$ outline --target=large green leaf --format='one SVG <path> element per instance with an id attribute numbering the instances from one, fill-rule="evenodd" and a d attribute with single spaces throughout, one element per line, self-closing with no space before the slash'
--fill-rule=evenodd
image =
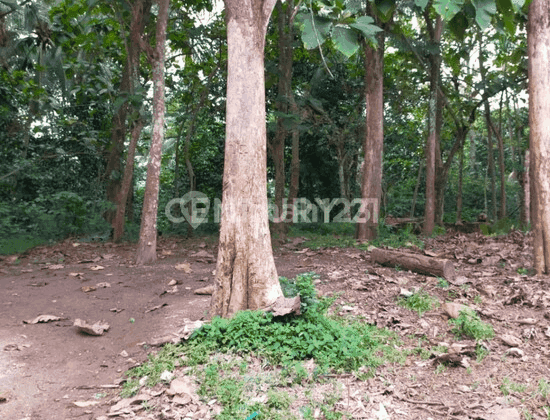
<path id="1" fill-rule="evenodd" d="M 351 29 L 341 26 L 335 26 L 332 39 L 337 49 L 349 58 L 358 50 L 360 45 L 358 40 L 357 33 Z"/>
<path id="2" fill-rule="evenodd" d="M 396 0 L 375 0 L 375 4 L 380 18 L 383 22 L 388 22 L 391 18 L 396 8 Z"/>
<path id="3" fill-rule="evenodd" d="M 373 24 L 374 21 L 372 17 L 368 16 L 359 16 L 355 22 L 350 24 L 349 26 L 358 30 L 362 32 L 365 37 L 375 43 L 376 41 L 375 34 L 381 31 L 382 29 Z"/>
<path id="4" fill-rule="evenodd" d="M 422 10 L 424 10 L 426 7 L 429 1 L 430 0 L 414 0 L 415 5 L 421 9 Z"/>
<path id="5" fill-rule="evenodd" d="M 465 0 L 434 0 L 434 7 L 436 12 L 442 16 L 444 20 L 449 21 L 460 11 L 463 4 Z"/>
<path id="6" fill-rule="evenodd" d="M 313 49 L 324 43 L 325 40 L 330 31 L 332 25 L 329 19 L 316 16 L 312 19 L 311 14 L 303 14 L 302 16 L 304 27 L 302 33 L 302 41 L 307 49 Z"/>
<path id="7" fill-rule="evenodd" d="M 474 6 L 476 11 L 476 21 L 479 26 L 483 29 L 488 27 L 491 23 L 492 17 L 497 11 L 496 6 L 494 0 L 471 0 Z"/>

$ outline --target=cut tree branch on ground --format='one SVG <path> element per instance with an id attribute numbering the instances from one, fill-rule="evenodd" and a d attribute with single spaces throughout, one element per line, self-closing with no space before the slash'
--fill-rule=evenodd
<path id="1" fill-rule="evenodd" d="M 371 257 L 372 261 L 385 266 L 395 267 L 399 266 L 403 269 L 408 270 L 422 274 L 426 274 L 438 277 L 442 277 L 450 281 L 454 280 L 456 275 L 453 263 L 449 260 L 430 257 L 418 254 L 407 253 L 403 252 L 386 250 L 376 248 L 371 251 Z"/>

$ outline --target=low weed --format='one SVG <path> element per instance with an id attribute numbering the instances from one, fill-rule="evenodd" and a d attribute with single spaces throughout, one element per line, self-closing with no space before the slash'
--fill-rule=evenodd
<path id="1" fill-rule="evenodd" d="M 460 311 L 458 318 L 449 320 L 450 324 L 454 325 L 452 332 L 459 338 L 465 336 L 474 339 L 478 341 L 494 338 L 494 331 L 492 325 L 482 322 L 477 313 L 470 309 L 464 309 Z"/>
<path id="2" fill-rule="evenodd" d="M 522 393 L 526 391 L 528 385 L 512 382 L 508 377 L 504 377 L 501 384 L 500 389 L 504 396 L 507 396 L 514 392 L 517 393 Z"/>
<path id="3" fill-rule="evenodd" d="M 444 288 L 448 288 L 449 286 L 449 285 L 448 281 L 443 278 L 439 277 L 437 279 L 437 283 L 438 287 Z"/>
<path id="4" fill-rule="evenodd" d="M 545 399 L 550 395 L 550 382 L 543 378 L 544 379 L 539 379 L 537 392 Z"/>
<path id="5" fill-rule="evenodd" d="M 397 302 L 397 304 L 406 308 L 417 312 L 420 318 L 425 312 L 430 310 L 439 305 L 438 299 L 430 295 L 422 289 L 421 289 L 407 297 L 400 297 Z"/>

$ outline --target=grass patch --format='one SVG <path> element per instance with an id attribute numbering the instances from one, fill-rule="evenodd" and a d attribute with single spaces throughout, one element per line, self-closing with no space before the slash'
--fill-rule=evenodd
<path id="1" fill-rule="evenodd" d="M 402 297 L 398 298 L 397 304 L 408 309 L 412 310 L 417 312 L 420 317 L 426 312 L 440 305 L 436 297 L 430 295 L 422 289 L 421 289 L 416 292 L 412 293 L 412 295 L 408 297 Z"/>
<path id="2" fill-rule="evenodd" d="M 492 325 L 482 322 L 476 312 L 470 309 L 464 309 L 460 311 L 458 318 L 449 320 L 450 324 L 454 325 L 452 331 L 458 338 L 467 337 L 472 338 L 478 341 L 494 338 L 494 331 Z"/>

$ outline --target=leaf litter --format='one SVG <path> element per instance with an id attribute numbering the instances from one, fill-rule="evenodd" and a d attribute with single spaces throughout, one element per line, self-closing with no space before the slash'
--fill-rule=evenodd
<path id="1" fill-rule="evenodd" d="M 366 380 L 354 376 L 335 374 L 331 376 L 333 385 L 341 388 L 335 408 L 349 413 L 349 418 L 379 419 L 380 415 L 395 419 L 493 419 L 506 420 L 520 418 L 520 413 L 528 412 L 535 418 L 545 418 L 544 406 L 550 406 L 549 398 L 537 385 L 539 381 L 549 381 L 550 295 L 547 279 L 522 274 L 531 269 L 530 235 L 515 232 L 501 237 L 486 237 L 480 234 L 451 234 L 426 240 L 425 249 L 437 256 L 453 258 L 458 278 L 446 288 L 440 287 L 436 278 L 374 265 L 369 261 L 369 253 L 356 249 L 326 249 L 314 251 L 302 248 L 302 253 L 294 253 L 295 247 L 282 247 L 277 260 L 280 275 L 292 276 L 303 271 L 302 267 L 313 268 L 321 277 L 317 288 L 323 296 L 341 292 L 333 308 L 351 319 L 359 319 L 395 331 L 410 354 L 404 363 L 390 363 L 378 369 L 374 376 Z M 99 404 L 80 409 L 94 411 L 94 419 L 135 417 L 144 418 L 186 418 L 209 418 L 220 408 L 218 401 L 195 401 L 184 396 L 176 401 L 167 392 L 169 385 L 158 384 L 155 388 L 141 387 L 139 396 L 126 401 L 117 416 L 109 407 L 123 400 L 115 395 Z M 487 352 L 482 358 L 474 341 L 456 339 L 447 320 L 452 315 L 444 311 L 446 302 L 469 307 L 495 329 L 495 339 L 482 343 Z M 398 306 L 396 302 L 402 288 L 408 290 L 422 289 L 439 300 L 440 306 L 427 312 L 420 319 L 416 312 Z M 65 252 L 67 265 L 85 260 L 93 261 L 96 248 L 83 244 L 77 257 Z M 507 379 L 513 383 L 525 385 L 527 391 L 513 391 L 505 397 L 501 391 Z M 250 371 L 264 376 L 268 374 L 259 361 L 250 365 Z M 317 396 L 327 392 L 328 384 L 317 384 L 310 392 Z M 189 377 L 186 367 L 176 368 L 174 381 Z M 194 270 L 189 275 L 197 277 L 196 281 L 204 280 L 204 274 Z M 265 399 L 265 388 L 249 398 Z M 182 334 L 172 331 L 172 343 L 182 339 Z M 289 393 L 301 395 L 302 388 L 288 388 Z M 121 264 L 132 265 L 131 258 L 122 257 Z M 145 411 L 143 402 L 152 407 L 152 411 Z M 175 257 L 180 258 L 176 248 L 172 248 Z M 206 278 L 211 282 L 213 277 L 211 273 Z M 190 387 L 198 385 L 191 380 Z M 306 401 L 298 398 L 296 404 Z"/>

